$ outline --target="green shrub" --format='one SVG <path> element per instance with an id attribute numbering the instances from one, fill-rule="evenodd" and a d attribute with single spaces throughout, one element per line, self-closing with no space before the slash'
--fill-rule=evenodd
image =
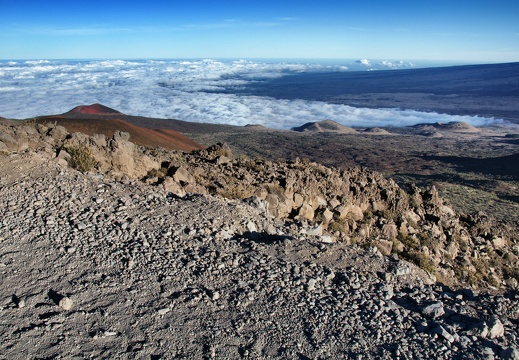
<path id="1" fill-rule="evenodd" d="M 73 146 L 65 148 L 65 149 L 70 155 L 69 165 L 73 168 L 81 172 L 87 172 L 93 169 L 97 165 L 97 161 L 93 155 L 91 149 L 85 146 Z"/>

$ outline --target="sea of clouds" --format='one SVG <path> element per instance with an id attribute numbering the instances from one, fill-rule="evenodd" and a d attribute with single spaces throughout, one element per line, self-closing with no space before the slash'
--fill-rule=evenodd
<path id="1" fill-rule="evenodd" d="M 256 124 L 279 129 L 288 129 L 309 122 L 330 119 L 348 126 L 406 126 L 421 123 L 464 121 L 476 126 L 488 125 L 496 121 L 488 118 L 465 116 L 458 116 L 397 109 L 368 109 L 308 100 L 281 100 L 270 97 L 247 96 L 228 93 L 230 89 L 245 87 L 254 82 L 295 73 L 323 71 L 350 71 L 352 66 L 314 63 L 250 61 L 246 60 L 222 61 L 208 59 L 204 60 L 153 60 L 131 61 L 116 60 L 94 61 L 0 61 L 0 117 L 23 119 L 37 116 L 63 113 L 79 105 L 100 103 L 127 114 L 134 115 L 199 122 L 239 125 Z M 379 68 L 392 68 L 413 67 L 411 63 L 378 62 Z M 358 66 L 375 68 L 367 59 L 351 63 L 353 67 Z"/>

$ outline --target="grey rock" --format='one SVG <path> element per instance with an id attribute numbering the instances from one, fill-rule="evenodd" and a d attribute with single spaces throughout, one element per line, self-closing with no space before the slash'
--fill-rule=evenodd
<path id="1" fill-rule="evenodd" d="M 219 292 L 217 291 L 212 291 L 211 294 L 211 300 L 215 301 L 219 300 L 221 296 Z"/>
<path id="2" fill-rule="evenodd" d="M 396 267 L 395 272 L 397 276 L 402 276 L 407 275 L 410 273 L 410 269 L 408 265 L 404 264 L 400 264 L 400 265 Z"/>
<path id="3" fill-rule="evenodd" d="M 310 292 L 315 290 L 315 288 L 317 281 L 316 279 L 310 279 L 309 281 L 308 279 L 307 286 L 307 291 L 309 291 Z"/>
<path id="4" fill-rule="evenodd" d="M 434 327 L 431 332 L 437 334 L 438 334 L 448 341 L 450 343 L 451 343 L 455 341 L 455 337 L 446 330 L 442 325 L 437 325 L 439 326 Z"/>
<path id="5" fill-rule="evenodd" d="M 74 303 L 73 300 L 67 297 L 63 297 L 59 302 L 58 304 L 62 309 L 67 310 L 67 311 L 72 309 Z"/>
<path id="6" fill-rule="evenodd" d="M 488 335 L 491 339 L 500 338 L 504 336 L 504 327 L 502 323 L 499 319 L 495 317 L 491 317 L 491 318 L 488 325 L 489 331 Z"/>
<path id="7" fill-rule="evenodd" d="M 313 227 L 307 230 L 307 234 L 311 236 L 320 236 L 323 234 L 323 230 L 321 225 L 319 225 L 314 227 Z"/>
<path id="8" fill-rule="evenodd" d="M 429 305 L 422 309 L 422 314 L 433 318 L 434 319 L 438 318 L 444 315 L 445 311 L 442 302 L 438 302 L 433 304 Z"/>

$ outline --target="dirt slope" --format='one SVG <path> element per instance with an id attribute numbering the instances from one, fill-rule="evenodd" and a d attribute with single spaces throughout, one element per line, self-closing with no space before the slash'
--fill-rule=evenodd
<path id="1" fill-rule="evenodd" d="M 201 149 L 205 147 L 176 131 L 172 130 L 156 130 L 140 127 L 129 123 L 116 117 L 106 118 L 99 118 L 95 117 L 91 118 L 86 117 L 76 118 L 67 117 L 65 113 L 64 115 L 49 116 L 40 118 L 36 121 L 43 124 L 49 122 L 57 122 L 57 124 L 65 127 L 70 133 L 79 132 L 89 135 L 98 134 L 102 134 L 108 137 L 112 137 L 114 132 L 118 130 L 129 133 L 133 143 L 140 145 L 154 148 L 158 146 L 170 150 L 176 150 L 189 151 Z"/>

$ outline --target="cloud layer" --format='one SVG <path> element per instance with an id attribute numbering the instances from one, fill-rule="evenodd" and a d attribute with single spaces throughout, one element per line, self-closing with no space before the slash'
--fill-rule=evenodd
<path id="1" fill-rule="evenodd" d="M 278 100 L 268 97 L 246 96 L 218 93 L 225 89 L 242 87 L 252 82 L 294 73 L 314 71 L 347 71 L 347 66 L 323 65 L 315 63 L 277 63 L 249 61 L 225 61 L 208 60 L 186 61 L 124 61 L 120 60 L 100 61 L 40 61 L 0 62 L 0 116 L 11 118 L 26 118 L 42 115 L 63 113 L 80 104 L 100 103 L 127 114 L 163 118 L 174 118 L 188 121 L 239 125 L 258 124 L 273 128 L 286 129 L 312 121 L 331 119 L 348 126 L 406 126 L 420 123 L 464 121 L 477 126 L 491 124 L 495 119 L 466 116 L 457 116 L 398 109 L 367 109 L 307 100 Z M 389 62 L 380 62 L 380 67 L 388 67 Z"/>

